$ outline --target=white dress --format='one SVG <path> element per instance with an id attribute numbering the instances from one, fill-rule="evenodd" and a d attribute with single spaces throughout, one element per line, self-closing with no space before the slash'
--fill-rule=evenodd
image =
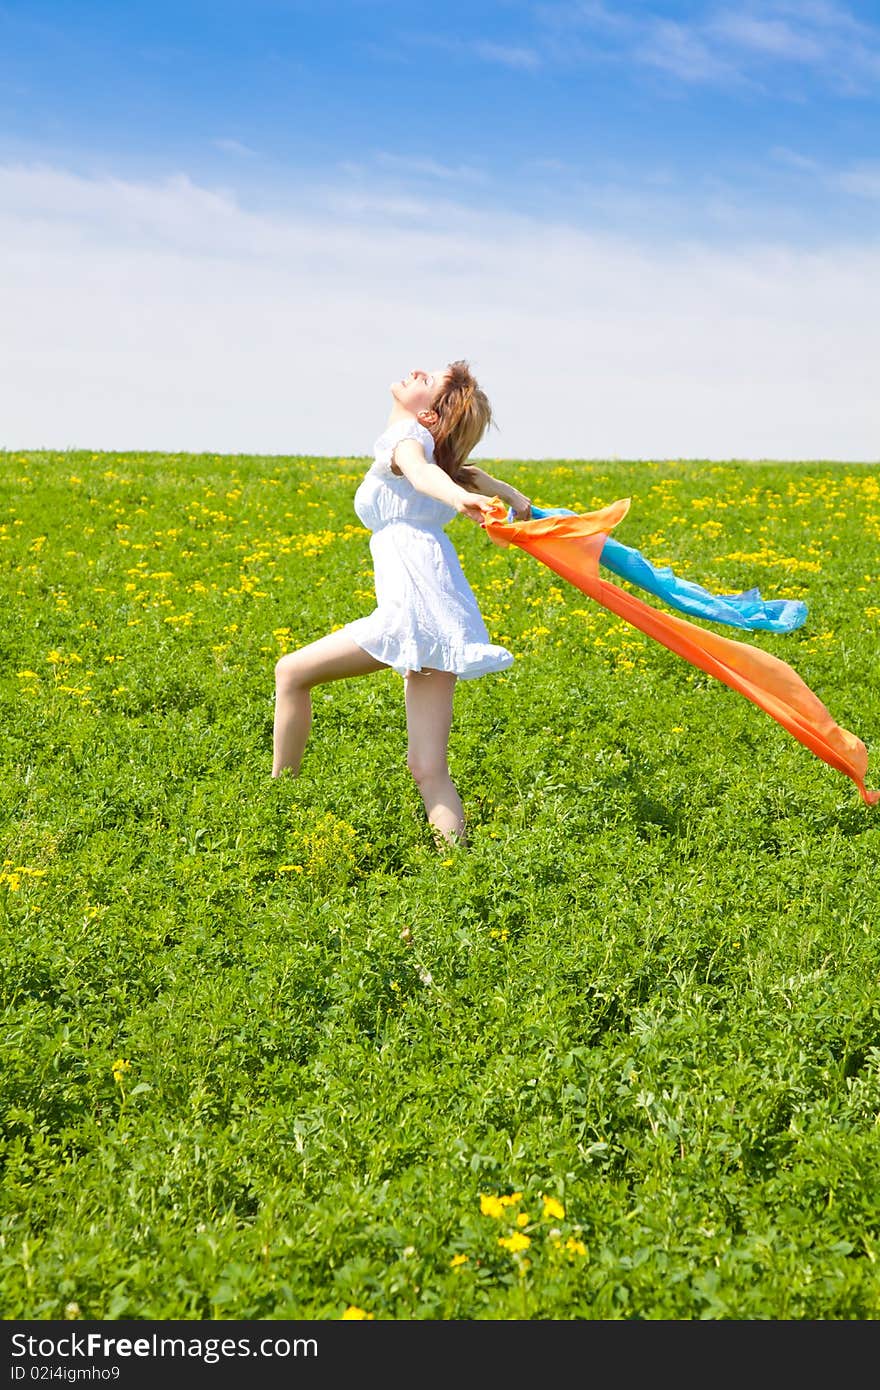
<path id="1" fill-rule="evenodd" d="M 354 508 L 359 519 L 370 532 L 377 606 L 371 614 L 347 624 L 343 630 L 363 649 L 400 674 L 427 669 L 449 671 L 464 679 L 505 669 L 515 660 L 504 647 L 491 644 L 485 624 L 454 548 L 443 528 L 457 515 L 454 508 L 416 490 L 406 478 L 391 471 L 394 447 L 405 438 L 415 438 L 422 446 L 429 462 L 433 462 L 433 439 L 429 431 L 412 419 L 392 424 L 374 443 L 374 461 L 355 493 Z"/>

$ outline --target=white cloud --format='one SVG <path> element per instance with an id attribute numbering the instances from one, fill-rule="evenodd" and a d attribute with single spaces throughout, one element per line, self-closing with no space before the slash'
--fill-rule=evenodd
<path id="1" fill-rule="evenodd" d="M 402 176 L 412 175 L 448 181 L 482 182 L 486 176 L 473 166 L 461 164 L 455 165 L 443 164 L 433 159 L 402 156 L 386 151 L 378 151 L 375 156 L 376 163 L 384 168 L 398 173 Z M 365 173 L 369 166 L 361 166 Z"/>
<path id="2" fill-rule="evenodd" d="M 686 82 L 695 83 L 710 83 L 733 80 L 737 77 L 737 69 L 711 48 L 702 35 L 693 28 L 672 21 L 657 21 L 643 40 L 636 45 L 633 53 L 636 60 L 661 69 Z"/>
<path id="3" fill-rule="evenodd" d="M 499 423 L 477 452 L 484 457 L 759 457 L 876 460 L 880 454 L 876 325 L 880 315 L 880 247 L 849 245 L 813 252 L 769 246 L 723 250 L 704 245 L 642 245 L 522 218 L 425 203 L 417 223 L 375 199 L 360 210 L 304 190 L 297 212 L 263 213 L 180 175 L 161 184 L 82 177 L 60 169 L 0 168 L 0 446 L 194 450 L 267 453 L 366 454 L 386 421 L 389 382 L 410 368 L 467 356 L 493 399 Z"/>
<path id="4" fill-rule="evenodd" d="M 770 151 L 770 157 L 778 163 L 810 178 L 812 182 L 836 197 L 841 191 L 855 198 L 873 201 L 880 199 L 880 160 L 863 160 L 842 168 L 835 168 L 821 165 L 818 161 L 801 155 L 784 147 L 773 147 Z"/>
<path id="5" fill-rule="evenodd" d="M 534 44 L 535 53 L 544 63 L 631 61 L 658 69 L 684 83 L 752 88 L 767 81 L 772 67 L 789 78 L 804 70 L 845 96 L 862 96 L 872 91 L 880 72 L 880 27 L 859 21 L 845 7 L 816 0 L 746 0 L 742 4 L 717 6 L 708 1 L 685 18 L 669 19 L 658 4 L 613 12 L 602 3 L 564 1 L 540 5 L 535 13 L 542 30 Z"/>
<path id="6" fill-rule="evenodd" d="M 239 157 L 250 158 L 256 157 L 256 151 L 245 144 L 235 139 L 225 137 L 216 139 L 211 143 L 223 152 Z"/>
<path id="7" fill-rule="evenodd" d="M 818 171 L 820 166 L 816 160 L 784 146 L 775 146 L 770 149 L 770 156 L 779 163 L 801 172 L 808 173 L 814 173 Z"/>
<path id="8" fill-rule="evenodd" d="M 841 172 L 837 178 L 837 182 L 846 192 L 870 199 L 880 199 L 880 161 L 867 161 L 855 165 Z"/>
<path id="9" fill-rule="evenodd" d="M 741 11 L 729 11 L 715 17 L 709 26 L 710 31 L 738 46 L 787 61 L 810 63 L 820 61 L 824 57 L 826 49 L 825 44 L 812 34 L 797 31 L 791 24 L 779 19 L 764 18 Z"/>
<path id="10" fill-rule="evenodd" d="M 825 31 L 846 38 L 854 38 L 861 41 L 877 41 L 878 34 L 876 26 L 858 19 L 847 7 L 822 0 L 765 0 L 766 8 L 773 13 L 790 16 L 794 22 L 814 27 L 817 32 Z"/>
<path id="11" fill-rule="evenodd" d="M 500 44 L 488 41 L 475 41 L 472 46 L 472 51 L 478 56 L 489 62 L 519 70 L 533 70 L 541 66 L 541 58 L 535 49 L 523 46 Z"/>

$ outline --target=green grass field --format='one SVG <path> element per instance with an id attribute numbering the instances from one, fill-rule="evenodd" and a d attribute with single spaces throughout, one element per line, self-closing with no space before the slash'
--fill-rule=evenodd
<path id="1" fill-rule="evenodd" d="M 402 682 L 390 672 L 317 690 L 313 735 L 300 780 L 269 778 L 275 659 L 373 607 L 369 546 L 350 505 L 367 460 L 10 452 L 0 455 L 3 1028 L 0 1037 L 0 1308 L 7 1319 L 873 1319 L 880 1316 L 880 811 L 749 702 L 615 619 L 520 551 L 500 549 L 465 519 L 449 527 L 491 630 L 518 658 L 509 672 L 459 684 L 451 758 L 471 826 L 468 850 L 435 852 L 406 766 Z M 868 786 L 880 787 L 880 469 L 862 464 L 488 463 L 543 504 L 585 509 L 631 495 L 617 538 L 713 589 L 805 598 L 807 625 L 789 636 L 747 636 L 789 662 L 870 752 Z"/>

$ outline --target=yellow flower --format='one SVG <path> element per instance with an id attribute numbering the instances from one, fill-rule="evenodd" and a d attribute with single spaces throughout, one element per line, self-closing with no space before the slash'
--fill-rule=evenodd
<path id="1" fill-rule="evenodd" d="M 527 1212 L 522 1212 L 517 1215 L 516 1222 L 519 1227 L 525 1227 L 529 1222 L 530 1218 Z"/>
<path id="2" fill-rule="evenodd" d="M 342 1320 L 370 1320 L 374 1318 L 374 1315 L 355 1305 L 350 1305 L 341 1315 Z"/>
<path id="3" fill-rule="evenodd" d="M 498 1244 L 507 1249 L 512 1253 L 516 1253 L 529 1247 L 531 1243 L 530 1238 L 519 1231 L 515 1231 L 508 1237 L 498 1237 Z"/>
<path id="4" fill-rule="evenodd" d="M 124 1074 L 131 1069 L 131 1064 L 127 1059 L 119 1058 L 114 1061 L 111 1069 L 114 1079 L 117 1084 L 121 1084 Z"/>
<path id="5" fill-rule="evenodd" d="M 571 1237 L 567 1240 L 564 1248 L 570 1252 L 581 1256 L 585 1256 L 587 1252 L 585 1244 L 581 1240 Z"/>
<path id="6" fill-rule="evenodd" d="M 481 1194 L 480 1199 L 480 1206 L 481 1214 L 498 1219 L 503 1215 L 503 1207 L 502 1200 L 495 1195 Z"/>
<path id="7" fill-rule="evenodd" d="M 450 1261 L 450 1268 L 457 1268 L 468 1262 L 468 1256 L 465 1254 L 457 1254 Z"/>
<path id="8" fill-rule="evenodd" d="M 565 1210 L 563 1205 L 556 1199 L 550 1196 L 543 1196 L 543 1214 L 545 1218 L 552 1219 L 563 1219 L 565 1216 Z"/>

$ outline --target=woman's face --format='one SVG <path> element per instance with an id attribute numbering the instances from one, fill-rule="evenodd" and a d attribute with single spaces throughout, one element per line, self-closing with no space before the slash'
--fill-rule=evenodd
<path id="1" fill-rule="evenodd" d="M 448 365 L 428 372 L 418 368 L 410 371 L 407 376 L 391 384 L 391 393 L 395 400 L 406 409 L 416 416 L 426 411 L 430 411 L 446 384 L 449 372 Z"/>

